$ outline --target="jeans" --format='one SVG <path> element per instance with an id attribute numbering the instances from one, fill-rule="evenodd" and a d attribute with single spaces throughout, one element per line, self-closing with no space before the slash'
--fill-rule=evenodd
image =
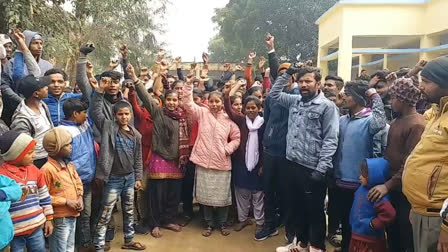
<path id="1" fill-rule="evenodd" d="M 123 230 L 125 243 L 128 243 L 132 241 L 134 236 L 134 195 L 135 178 L 134 172 L 125 176 L 116 176 L 110 175 L 109 180 L 105 186 L 103 194 L 103 208 L 100 219 L 97 224 L 94 241 L 96 250 L 102 251 L 104 249 L 107 226 L 111 219 L 113 208 L 119 197 L 121 198 L 121 203 L 123 214 Z"/>
<path id="2" fill-rule="evenodd" d="M 278 157 L 272 156 L 265 152 L 263 154 L 263 185 L 264 195 L 265 215 L 265 225 L 271 228 L 276 228 L 279 223 L 277 223 L 277 209 L 279 209 L 280 214 L 282 218 L 285 218 L 285 194 L 286 192 L 284 188 L 285 180 L 284 176 L 287 163 L 285 157 Z M 289 223 L 286 223 L 286 232 L 290 233 L 290 227 Z"/>
<path id="3" fill-rule="evenodd" d="M 221 227 L 225 225 L 227 220 L 229 207 L 217 207 L 207 206 L 203 205 L 204 213 L 204 218 L 208 226 L 212 227 L 216 226 L 214 224 L 214 214 L 216 211 L 216 223 L 218 227 Z"/>
<path id="4" fill-rule="evenodd" d="M 390 251 L 409 252 L 414 252 L 412 227 L 409 219 L 409 215 L 411 210 L 411 206 L 404 194 L 400 191 L 391 190 L 388 194 L 391 202 L 396 211 L 396 218 L 394 222 L 387 228 L 388 246 Z"/>
<path id="5" fill-rule="evenodd" d="M 83 186 L 83 203 L 84 207 L 76 223 L 76 235 L 78 243 L 83 247 L 87 247 L 90 246 L 92 238 L 91 227 L 91 221 L 92 199 L 92 183 L 84 183 Z"/>
<path id="6" fill-rule="evenodd" d="M 316 181 L 311 178 L 311 174 L 312 170 L 293 162 L 288 161 L 287 170 L 288 177 L 286 184 L 288 187 L 288 199 L 287 218 L 289 223 L 292 223 L 298 240 L 304 244 L 308 244 L 308 242 L 314 247 L 320 249 L 325 250 L 326 222 L 326 217 L 324 211 L 324 202 L 326 194 L 326 181 Z"/>
<path id="7" fill-rule="evenodd" d="M 42 227 L 38 227 L 32 234 L 23 236 L 15 236 L 11 242 L 10 245 L 10 251 L 13 252 L 23 252 L 25 247 L 26 247 L 28 252 L 45 252 L 46 250 L 45 245 L 45 241 Z"/>
<path id="8" fill-rule="evenodd" d="M 73 252 L 75 248 L 75 239 L 76 217 L 67 217 L 65 218 L 55 218 L 53 221 L 53 232 L 49 239 L 50 252 Z"/>

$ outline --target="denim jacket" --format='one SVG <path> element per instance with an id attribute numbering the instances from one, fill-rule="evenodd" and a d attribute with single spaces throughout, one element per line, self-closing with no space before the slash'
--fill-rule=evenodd
<path id="1" fill-rule="evenodd" d="M 334 103 L 327 99 L 321 91 L 312 101 L 303 102 L 300 95 L 293 95 L 282 92 L 284 87 L 291 75 L 285 73 L 278 77 L 270 92 L 272 99 L 276 100 L 284 107 L 289 108 L 289 112 L 286 156 L 288 160 L 295 162 L 306 167 L 324 174 L 326 173 L 328 169 L 332 169 L 332 158 L 336 151 L 338 145 L 339 123 L 339 113 L 337 108 Z"/>

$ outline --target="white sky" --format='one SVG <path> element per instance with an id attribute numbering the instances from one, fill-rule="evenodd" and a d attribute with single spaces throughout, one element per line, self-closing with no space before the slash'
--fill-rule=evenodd
<path id="1" fill-rule="evenodd" d="M 163 20 L 166 24 L 166 33 L 158 37 L 157 39 L 166 43 L 167 44 L 165 48 L 174 57 L 181 56 L 183 62 L 191 62 L 196 56 L 196 61 L 201 61 L 202 52 L 208 52 L 208 42 L 217 33 L 216 24 L 212 22 L 211 18 L 213 17 L 215 8 L 223 8 L 230 0 L 170 0 L 171 3 L 168 7 L 167 12 Z"/>

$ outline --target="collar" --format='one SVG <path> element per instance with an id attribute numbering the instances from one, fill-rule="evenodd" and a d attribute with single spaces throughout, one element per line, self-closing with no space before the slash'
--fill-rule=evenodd
<path id="1" fill-rule="evenodd" d="M 67 168 L 68 164 L 68 163 L 63 166 L 59 161 L 54 159 L 50 157 L 48 157 L 48 162 L 50 162 L 58 171 L 62 171 L 60 170 Z"/>
<path id="2" fill-rule="evenodd" d="M 318 94 L 310 100 L 305 102 L 306 101 L 300 101 L 304 104 L 311 105 L 309 104 L 314 104 L 318 105 L 323 103 L 324 101 L 324 99 L 326 99 L 324 95 L 323 96 L 323 92 L 319 91 L 318 90 Z"/>
<path id="3" fill-rule="evenodd" d="M 33 116 L 37 117 L 41 115 L 36 114 L 31 108 L 26 105 L 25 100 L 22 100 L 22 108 L 26 114 L 30 114 L 28 115 Z M 42 108 L 45 116 L 46 116 L 45 108 L 43 104 L 45 103 L 41 100 L 39 103 L 40 107 L 39 106 L 40 111 Z M 41 114 L 42 116 L 42 113 Z"/>
<path id="4" fill-rule="evenodd" d="M 372 112 L 372 110 L 370 108 L 366 107 L 365 108 L 358 112 L 353 115 L 350 115 L 350 118 L 356 119 L 363 118 L 369 116 Z"/>

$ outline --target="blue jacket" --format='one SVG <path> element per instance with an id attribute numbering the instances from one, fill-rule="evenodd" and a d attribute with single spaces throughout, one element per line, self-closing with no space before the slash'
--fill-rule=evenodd
<path id="1" fill-rule="evenodd" d="M 0 190 L 4 192 L 7 198 L 3 201 L 0 201 L 0 250 L 5 248 L 10 242 L 14 236 L 14 229 L 9 210 L 11 203 L 16 201 L 20 199 L 22 194 L 22 190 L 20 186 L 14 180 L 0 174 Z"/>
<path id="2" fill-rule="evenodd" d="M 65 115 L 63 111 L 63 105 L 66 100 L 70 98 L 81 98 L 83 94 L 69 93 L 63 93 L 59 99 L 58 99 L 49 93 L 47 98 L 41 99 L 46 103 L 49 110 L 52 122 L 55 127 L 59 125 L 61 121 L 65 119 Z"/>
<path id="3" fill-rule="evenodd" d="M 379 95 L 375 95 L 373 98 L 373 106 L 372 111 L 367 107 L 356 115 L 347 114 L 339 118 L 339 140 L 338 149 L 334 160 L 335 176 L 337 180 L 337 183 L 343 182 L 359 185 L 359 178 L 360 174 L 359 169 L 361 163 L 367 158 L 374 158 L 374 152 L 373 154 L 374 135 L 376 134 L 386 126 L 386 119 L 383 107 L 383 104 Z"/>
<path id="4" fill-rule="evenodd" d="M 383 184 L 390 177 L 389 172 L 389 162 L 383 158 L 376 158 L 372 159 L 366 159 L 368 170 L 368 184 L 365 186 L 360 186 L 356 192 L 350 215 L 350 222 L 352 229 L 352 235 L 362 236 L 364 240 L 366 237 L 375 238 L 384 238 L 384 229 L 388 224 L 392 223 L 395 218 L 395 210 L 391 204 L 388 196 L 387 195 L 377 202 L 370 202 L 367 197 L 370 189 L 376 185 Z"/>
<path id="5" fill-rule="evenodd" d="M 286 137 L 288 130 L 288 125 L 289 109 L 285 108 L 278 101 L 273 100 L 269 94 L 264 102 L 264 117 L 266 125 L 263 137 L 263 144 L 264 152 L 272 156 L 281 157 L 286 157 Z M 298 95 L 300 90 L 296 87 L 291 90 L 285 93 Z"/>
<path id="6" fill-rule="evenodd" d="M 88 119 L 83 125 L 78 125 L 71 121 L 65 120 L 61 120 L 61 127 L 63 127 L 71 134 L 72 138 L 72 150 L 71 159 L 76 169 L 79 176 L 84 184 L 91 182 L 95 176 L 97 156 L 94 145 L 94 141 L 93 130 L 91 124 Z"/>
<path id="7" fill-rule="evenodd" d="M 303 101 L 301 96 L 297 95 L 286 94 L 282 91 L 291 76 L 287 73 L 278 77 L 270 92 L 271 97 L 284 107 L 289 109 L 288 128 L 286 142 L 287 140 L 286 158 L 289 160 L 316 171 L 325 174 L 328 170 L 333 168 L 332 159 L 337 149 L 339 130 L 339 113 L 335 104 L 326 98 L 323 93 L 319 91 L 318 95 L 309 101 Z"/>

